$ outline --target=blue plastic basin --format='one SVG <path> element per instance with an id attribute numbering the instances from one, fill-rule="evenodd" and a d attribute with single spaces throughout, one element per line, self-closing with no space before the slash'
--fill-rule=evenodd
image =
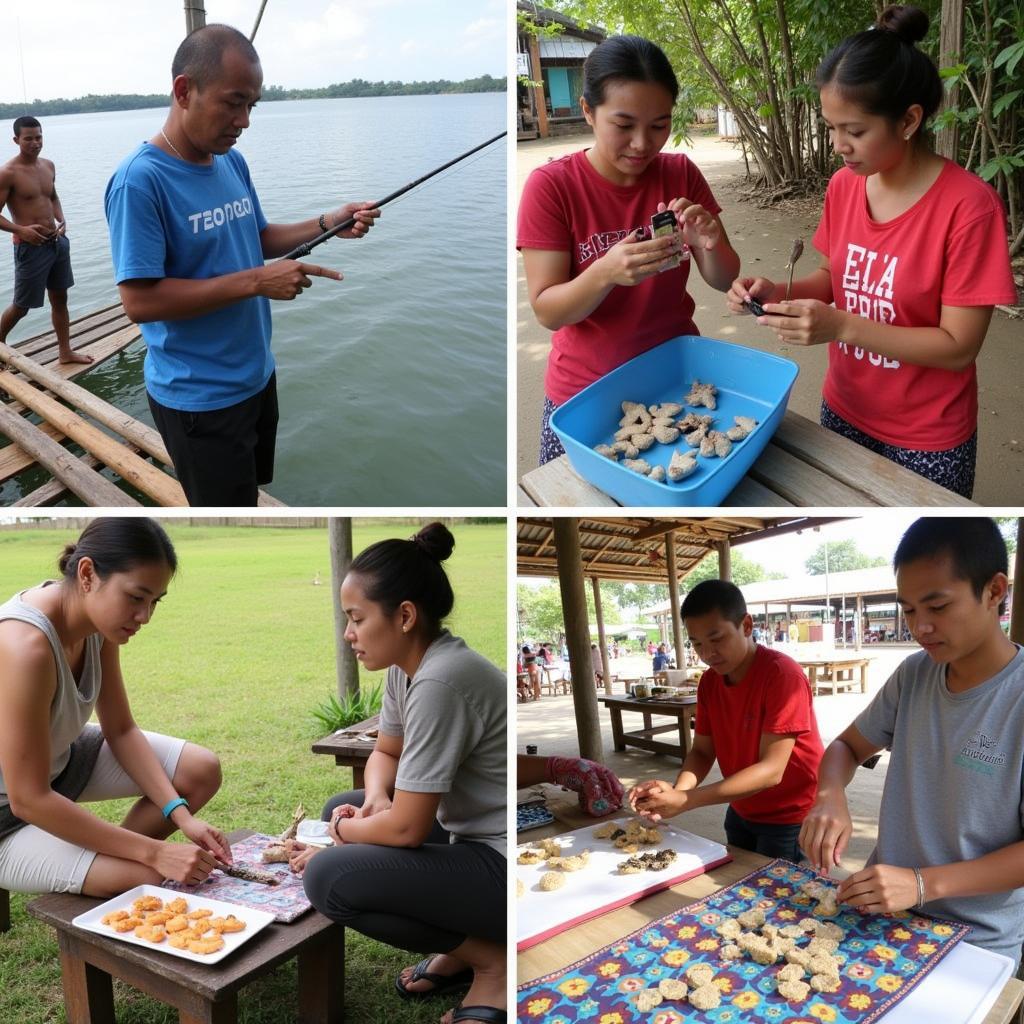
<path id="1" fill-rule="evenodd" d="M 613 370 L 557 408 L 549 420 L 578 475 L 626 506 L 718 506 L 736 487 L 771 438 L 780 423 L 799 368 L 796 362 L 751 348 L 701 336 L 682 336 L 669 340 Z M 679 482 L 658 482 L 636 473 L 594 451 L 595 444 L 612 444 L 625 400 L 651 405 L 667 402 L 683 403 L 694 379 L 714 384 L 718 390 L 713 429 L 728 430 L 737 415 L 751 416 L 759 421 L 755 430 L 742 441 L 735 443 L 726 459 L 698 457 L 698 470 Z M 656 444 L 639 455 L 650 464 L 667 466 L 675 450 L 692 451 L 681 437 L 674 445 Z M 683 414 L 692 410 L 702 414 L 713 411 L 686 405 Z"/>

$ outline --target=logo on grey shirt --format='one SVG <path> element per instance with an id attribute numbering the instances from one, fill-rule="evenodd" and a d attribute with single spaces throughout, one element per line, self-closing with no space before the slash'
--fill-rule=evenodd
<path id="1" fill-rule="evenodd" d="M 954 762 L 979 774 L 990 775 L 994 774 L 994 769 L 1005 764 L 1007 760 L 1007 754 L 996 749 L 997 740 L 980 731 L 971 735 L 958 753 L 954 758 Z"/>

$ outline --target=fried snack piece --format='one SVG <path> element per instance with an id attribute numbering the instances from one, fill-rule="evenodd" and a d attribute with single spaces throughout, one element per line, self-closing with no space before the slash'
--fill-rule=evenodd
<path id="1" fill-rule="evenodd" d="M 792 925 L 786 925 L 779 930 L 779 934 L 785 937 L 795 939 L 801 939 L 804 935 L 804 929 L 799 925 L 794 924 Z"/>
<path id="2" fill-rule="evenodd" d="M 124 920 L 130 916 L 128 911 L 124 910 L 117 910 L 106 914 L 101 919 L 101 923 L 104 925 L 112 925 L 116 922 Z"/>
<path id="3" fill-rule="evenodd" d="M 705 963 L 699 963 L 690 966 L 685 972 L 685 976 L 687 981 L 690 985 L 698 988 L 702 986 L 710 984 L 714 976 L 714 971 L 712 967 Z"/>
<path id="4" fill-rule="evenodd" d="M 716 408 L 716 401 L 717 389 L 712 383 L 702 383 L 696 379 L 692 383 L 690 391 L 683 399 L 686 404 L 692 406 L 703 406 L 713 410 Z"/>
<path id="5" fill-rule="evenodd" d="M 810 964 L 811 955 L 802 949 L 796 948 L 787 951 L 784 955 L 786 961 L 791 964 L 797 964 L 803 968 L 808 968 Z"/>
<path id="6" fill-rule="evenodd" d="M 183 897 L 179 897 L 166 903 L 164 909 L 170 912 L 174 915 L 185 914 L 188 910 L 188 903 Z"/>
<path id="7" fill-rule="evenodd" d="M 521 879 L 517 879 L 516 886 L 516 897 L 521 898 L 525 894 L 526 888 L 524 883 Z"/>
<path id="8" fill-rule="evenodd" d="M 144 924 L 137 927 L 134 931 L 135 936 L 155 944 L 163 942 L 166 936 L 166 932 L 164 928 L 158 925 L 152 925 Z"/>
<path id="9" fill-rule="evenodd" d="M 629 437 L 630 443 L 640 451 L 644 451 L 650 448 L 655 444 L 657 439 L 654 433 L 645 433 L 641 434 L 634 434 Z"/>
<path id="10" fill-rule="evenodd" d="M 583 869 L 588 864 L 590 851 L 589 849 L 585 849 L 579 854 L 567 857 L 563 856 L 548 857 L 547 865 L 554 869 L 569 872 L 573 872 Z"/>
<path id="11" fill-rule="evenodd" d="M 805 948 L 808 953 L 812 955 L 819 953 L 830 955 L 837 951 L 839 944 L 836 940 L 817 936 L 812 938 Z"/>
<path id="12" fill-rule="evenodd" d="M 608 821 L 594 830 L 592 834 L 594 838 L 605 839 L 611 839 L 616 831 L 621 831 L 615 821 Z"/>
<path id="13" fill-rule="evenodd" d="M 827 921 L 814 921 L 815 925 L 816 937 L 833 940 L 838 944 L 842 942 L 846 934 L 845 929 L 833 922 Z"/>
<path id="14" fill-rule="evenodd" d="M 805 976 L 805 971 L 803 967 L 796 963 L 788 963 L 778 971 L 776 976 L 779 981 L 802 981 Z"/>
<path id="15" fill-rule="evenodd" d="M 658 990 L 665 999 L 677 1001 L 686 997 L 688 989 L 687 984 L 680 979 L 674 978 L 664 978 L 659 981 L 658 986 Z"/>
<path id="16" fill-rule="evenodd" d="M 617 868 L 617 874 L 631 874 L 640 873 L 644 870 L 644 866 L 637 857 L 632 856 L 620 862 Z"/>
<path id="17" fill-rule="evenodd" d="M 201 955 L 209 955 L 218 951 L 224 947 L 224 940 L 218 935 L 212 937 L 195 940 L 188 943 L 187 948 L 190 952 Z"/>
<path id="18" fill-rule="evenodd" d="M 690 412 L 676 423 L 680 430 L 684 433 L 701 430 L 706 432 L 710 428 L 716 418 L 711 415 L 702 415 L 694 412 Z"/>
<path id="19" fill-rule="evenodd" d="M 823 953 L 811 954 L 807 967 L 808 971 L 813 975 L 828 974 L 833 975 L 838 975 L 839 964 L 832 956 Z"/>
<path id="20" fill-rule="evenodd" d="M 651 472 L 648 475 L 650 479 L 659 482 L 665 482 L 666 476 L 666 471 L 664 466 L 659 465 L 652 468 Z"/>
<path id="21" fill-rule="evenodd" d="M 658 1005 L 663 1001 L 663 995 L 658 989 L 652 988 L 646 988 L 641 990 L 637 993 L 636 1000 L 637 1009 L 641 1012 L 648 1012 Z"/>
<path id="22" fill-rule="evenodd" d="M 730 943 L 723 946 L 720 950 L 719 955 L 721 959 L 728 961 L 738 960 L 743 957 L 743 950 L 736 944 Z"/>
<path id="23" fill-rule="evenodd" d="M 806 1000 L 810 992 L 810 985 L 799 980 L 782 981 L 777 987 L 778 993 L 790 1002 L 801 1002 Z"/>
<path id="24" fill-rule="evenodd" d="M 132 909 L 137 912 L 156 911 L 162 910 L 163 902 L 160 898 L 151 895 L 137 898 L 132 904 Z"/>
<path id="25" fill-rule="evenodd" d="M 681 434 L 676 427 L 670 425 L 668 426 L 660 425 L 654 427 L 651 435 L 658 443 L 667 444 L 671 444 L 676 442 Z"/>
<path id="26" fill-rule="evenodd" d="M 645 475 L 649 474 L 652 468 L 650 464 L 645 459 L 631 458 L 624 458 L 622 464 L 628 469 L 640 475 Z"/>
<path id="27" fill-rule="evenodd" d="M 727 917 L 715 927 L 715 931 L 724 938 L 733 939 L 737 939 L 742 931 L 742 927 L 737 919 Z"/>
<path id="28" fill-rule="evenodd" d="M 617 461 L 618 457 L 618 451 L 613 447 L 603 444 L 599 444 L 594 447 L 594 449 L 597 453 L 613 461 Z M 265 857 L 267 851 L 264 851 L 264 859 Z"/>
<path id="29" fill-rule="evenodd" d="M 213 917 L 213 911 L 206 908 L 200 908 L 185 915 L 189 921 L 197 921 L 203 918 Z"/>
<path id="30" fill-rule="evenodd" d="M 214 917 L 207 919 L 208 928 L 220 934 L 239 932 L 245 929 L 246 924 L 231 913 L 226 918 Z"/>
<path id="31" fill-rule="evenodd" d="M 746 929 L 753 929 L 761 927 L 765 922 L 765 914 L 763 910 L 759 908 L 752 908 L 751 910 L 740 913 L 736 919 L 741 926 Z"/>
<path id="32" fill-rule="evenodd" d="M 840 979 L 838 974 L 814 974 L 810 980 L 810 987 L 815 991 L 821 993 L 832 993 L 837 991 L 840 986 Z"/>
<path id="33" fill-rule="evenodd" d="M 752 417 L 734 416 L 735 425 L 726 431 L 726 436 L 733 441 L 738 441 L 742 440 L 751 433 L 758 424 L 758 421 Z"/>
<path id="34" fill-rule="evenodd" d="M 838 904 L 834 892 L 829 892 L 817 904 L 813 910 L 813 914 L 820 917 L 833 917 L 837 915 L 839 911 Z"/>
<path id="35" fill-rule="evenodd" d="M 154 926 L 165 925 L 177 915 L 165 908 L 159 911 L 147 913 L 145 919 L 146 924 Z"/>
<path id="36" fill-rule="evenodd" d="M 562 887 L 565 880 L 564 874 L 553 871 L 542 875 L 539 884 L 540 891 L 552 891 Z"/>
<path id="37" fill-rule="evenodd" d="M 136 928 L 145 923 L 141 917 L 134 916 L 130 916 L 115 921 L 112 926 L 115 931 L 122 934 L 133 931 Z"/>
<path id="38" fill-rule="evenodd" d="M 698 467 L 696 457 L 691 453 L 683 453 L 679 451 L 674 451 L 668 467 L 667 474 L 669 478 L 674 481 L 678 481 L 693 473 Z"/>
<path id="39" fill-rule="evenodd" d="M 721 999 L 720 991 L 712 984 L 708 983 L 691 989 L 689 993 L 689 1003 L 699 1010 L 708 1010 L 716 1008 L 720 1005 Z"/>
<path id="40" fill-rule="evenodd" d="M 524 849 L 518 853 L 517 861 L 519 864 L 530 865 L 539 863 L 545 859 L 545 855 L 542 850 L 530 849 Z"/>
<path id="41" fill-rule="evenodd" d="M 731 451 L 732 443 L 724 433 L 717 431 L 709 431 L 700 443 L 699 451 L 703 457 L 726 457 Z"/>

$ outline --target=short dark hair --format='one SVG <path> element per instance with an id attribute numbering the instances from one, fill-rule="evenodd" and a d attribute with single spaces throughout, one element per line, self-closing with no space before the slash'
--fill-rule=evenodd
<path id="1" fill-rule="evenodd" d="M 923 517 L 914 522 L 907 530 L 900 541 L 893 558 L 894 572 L 905 564 L 921 559 L 947 556 L 950 560 L 955 578 L 967 580 L 976 598 L 980 599 L 987 584 L 998 572 L 1008 576 L 1008 554 L 1005 541 L 996 522 L 989 517 Z M 1000 614 L 1004 611 L 1005 601 L 999 607 Z"/>
<path id="2" fill-rule="evenodd" d="M 41 128 L 41 124 L 35 117 L 28 115 L 23 115 L 15 119 L 13 123 L 13 132 L 15 137 L 18 137 L 24 128 Z"/>
<path id="3" fill-rule="evenodd" d="M 358 576 L 368 599 L 382 606 L 386 614 L 391 615 L 403 601 L 412 601 L 426 621 L 430 632 L 438 632 L 443 619 L 451 612 L 454 602 L 453 590 L 441 563 L 451 555 L 455 541 L 450 531 L 441 522 L 433 522 L 424 527 L 409 540 L 389 539 L 372 544 L 358 555 L 351 564 L 349 573 Z"/>
<path id="4" fill-rule="evenodd" d="M 844 96 L 871 114 L 880 115 L 895 123 L 914 103 L 923 107 L 923 124 L 936 112 L 942 100 L 943 88 L 934 61 L 914 44 L 925 37 L 929 26 L 928 16 L 919 7 L 891 5 L 884 10 L 873 28 L 847 37 L 828 54 L 817 69 L 816 82 L 819 89 L 834 83 Z"/>
<path id="5" fill-rule="evenodd" d="M 260 63 L 258 54 L 248 38 L 236 29 L 224 24 L 213 23 L 195 30 L 186 37 L 179 46 L 172 61 L 172 79 L 185 74 L 201 92 L 211 82 L 217 80 L 222 68 L 224 54 L 231 49 L 236 49 L 253 64 Z"/>
<path id="6" fill-rule="evenodd" d="M 75 542 L 66 545 L 58 561 L 58 567 L 63 577 L 70 581 L 75 579 L 79 561 L 84 557 L 90 557 L 97 575 L 102 581 L 116 573 L 126 572 L 141 564 L 162 563 L 168 565 L 173 575 L 177 568 L 177 557 L 172 543 L 163 527 L 153 519 L 143 517 L 127 516 L 123 517 L 98 517 L 89 523 Z"/>
<path id="7" fill-rule="evenodd" d="M 737 586 L 730 581 L 712 579 L 701 582 L 686 596 L 681 609 L 681 618 L 696 617 L 714 611 L 720 612 L 722 616 L 738 625 L 748 613 L 743 595 Z"/>
<path id="8" fill-rule="evenodd" d="M 594 48 L 586 58 L 583 68 L 584 83 L 583 96 L 589 107 L 596 108 L 604 101 L 606 84 L 618 81 L 650 82 L 663 86 L 670 94 L 674 103 L 678 95 L 679 85 L 667 56 L 656 44 L 644 38 L 630 35 L 611 36 Z"/>

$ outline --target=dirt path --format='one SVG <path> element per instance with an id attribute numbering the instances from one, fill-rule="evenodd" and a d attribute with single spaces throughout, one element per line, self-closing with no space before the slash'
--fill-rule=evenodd
<path id="1" fill-rule="evenodd" d="M 1024 503 L 1024 377 L 1020 362 L 1024 325 L 996 311 L 979 362 L 979 450 L 974 500 L 988 506 L 1018 506 Z M 738 198 L 744 167 L 738 148 L 716 137 L 700 137 L 685 151 L 700 166 L 723 209 L 722 220 L 742 260 L 743 270 L 778 280 L 782 275 L 794 237 L 804 237 L 807 249 L 797 272 L 806 273 L 815 255 L 810 244 L 819 213 L 813 208 L 804 213 L 761 208 Z M 733 317 L 725 308 L 724 297 L 707 285 L 696 271 L 688 283 L 696 304 L 695 319 L 703 335 L 738 342 L 789 357 L 801 365 L 788 407 L 817 421 L 820 407 L 820 391 L 827 363 L 827 347 L 797 348 L 778 344 L 767 328 L 758 328 L 749 317 Z M 517 478 L 537 465 L 537 442 L 543 395 L 543 380 L 551 334 L 537 324 L 527 299 L 521 259 L 517 259 Z M 588 145 L 586 136 L 520 143 L 517 152 L 518 192 L 532 169 L 548 160 Z"/>

